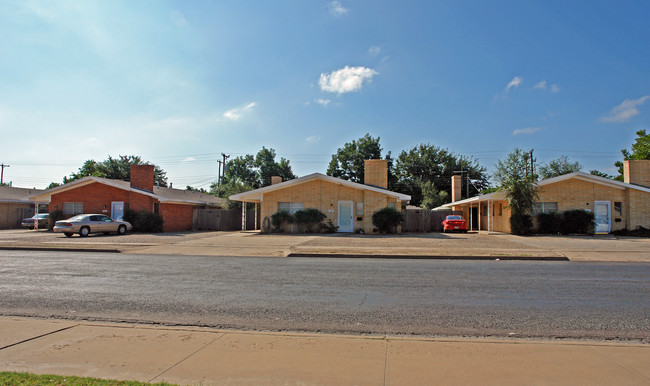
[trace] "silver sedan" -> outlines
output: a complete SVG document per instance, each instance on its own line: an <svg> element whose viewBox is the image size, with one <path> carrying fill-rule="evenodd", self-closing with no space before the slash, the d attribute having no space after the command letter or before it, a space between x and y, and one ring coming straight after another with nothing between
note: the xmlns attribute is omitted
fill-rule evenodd
<svg viewBox="0 0 650 386"><path fill-rule="evenodd" d="M53 229L55 232L62 233L67 237L71 237L74 233L78 233L81 237L85 237L92 233L102 233L106 234L114 232L121 235L132 229L131 224L127 222L114 220L107 216L102 214L80 214L65 220L57 221Z"/></svg>

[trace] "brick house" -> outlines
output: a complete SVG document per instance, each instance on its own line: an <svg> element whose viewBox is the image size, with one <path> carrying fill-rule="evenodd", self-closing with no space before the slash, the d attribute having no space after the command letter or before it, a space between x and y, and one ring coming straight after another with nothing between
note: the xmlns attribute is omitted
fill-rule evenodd
<svg viewBox="0 0 650 386"><path fill-rule="evenodd" d="M372 214L379 209L390 206L400 210L412 198L408 195L387 190L388 179L387 160L376 160L366 160L364 166L364 184L349 181L317 173L284 182L278 177L273 177L272 185L258 189L230 196L231 200L251 203L255 203L257 213L257 206L260 205L260 216L263 221L281 210L292 212L302 209L315 208L323 212L331 222L339 227L339 232L350 232L361 230L368 234L377 232L372 223Z"/></svg>
<svg viewBox="0 0 650 386"><path fill-rule="evenodd" d="M67 216L83 213L95 213L106 214L115 219L121 219L125 210L146 211L159 214L163 220L163 232L169 232L191 230L193 221L193 212L195 208L222 208L225 200L208 194L185 190L154 186L154 165L131 165L130 181L116 180L90 176L47 190L29 197L33 200L49 202L50 212L60 210Z"/></svg>
<svg viewBox="0 0 650 386"><path fill-rule="evenodd" d="M650 228L650 160L632 160L624 162L624 183L582 172L570 173L538 182L538 202L533 209L533 215L540 213L559 212L578 209L594 212L596 225L595 232L599 234L625 229L632 230L639 227ZM510 233L510 214L505 192L501 191L462 200L456 200L460 195L460 176L452 176L452 203L441 206L440 209L462 210L464 216L469 222L468 229L485 230Z"/></svg>

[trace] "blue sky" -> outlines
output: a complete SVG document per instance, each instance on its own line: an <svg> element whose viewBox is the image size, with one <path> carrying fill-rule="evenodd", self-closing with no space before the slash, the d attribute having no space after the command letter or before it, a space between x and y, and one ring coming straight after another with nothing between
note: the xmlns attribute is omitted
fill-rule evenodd
<svg viewBox="0 0 650 386"><path fill-rule="evenodd" d="M644 1L329 1L44 1L0 0L0 163L9 164L3 179L20 187L44 187L77 170L86 159L105 160L108 156L137 155L162 167L175 187L208 187L215 178L222 151L234 157L269 147L290 161L297 175L324 172L332 154L345 143L369 133L380 137L384 151L396 154L424 142L443 147L457 154L476 157L489 170L513 148L533 149L540 163L564 155L583 164L585 171L596 169L612 174L622 148L630 148L639 129L650 129L650 2Z"/></svg>

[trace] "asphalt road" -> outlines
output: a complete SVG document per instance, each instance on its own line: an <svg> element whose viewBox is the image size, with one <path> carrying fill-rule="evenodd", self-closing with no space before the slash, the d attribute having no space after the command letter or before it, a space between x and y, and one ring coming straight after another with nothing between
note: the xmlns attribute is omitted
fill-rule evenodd
<svg viewBox="0 0 650 386"><path fill-rule="evenodd" d="M298 331L459 336L499 336L631 340L650 341L650 263L603 263L354 259L300 258L247 258L137 255L92 253L0 251L0 315L49 317L78 319L191 325L254 330Z"/></svg>

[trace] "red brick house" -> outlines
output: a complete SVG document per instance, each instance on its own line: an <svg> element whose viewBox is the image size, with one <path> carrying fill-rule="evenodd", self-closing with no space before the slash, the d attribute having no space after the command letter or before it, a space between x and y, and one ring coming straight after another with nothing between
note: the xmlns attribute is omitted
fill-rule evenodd
<svg viewBox="0 0 650 386"><path fill-rule="evenodd" d="M60 210L68 217L82 213L98 213L108 215L114 219L121 219L125 210L146 211L160 214L163 220L163 232L169 232L191 230L193 221L193 212L195 208L221 208L225 205L223 199L205 193L154 186L154 165L131 165L130 181L124 181L90 176L47 190L35 195L30 196L31 201L49 202L49 212Z"/></svg>

